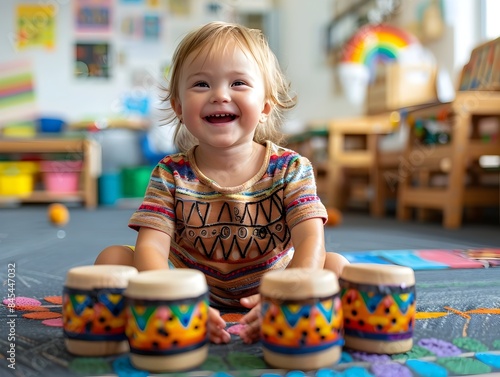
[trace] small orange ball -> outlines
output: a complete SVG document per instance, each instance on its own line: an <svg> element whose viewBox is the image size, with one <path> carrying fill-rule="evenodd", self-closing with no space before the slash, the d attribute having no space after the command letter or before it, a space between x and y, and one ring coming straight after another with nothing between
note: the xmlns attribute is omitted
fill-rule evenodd
<svg viewBox="0 0 500 377"><path fill-rule="evenodd" d="M342 214L339 210L335 208L330 207L325 210L327 210L328 218L326 225L329 226L335 226L339 225L342 221Z"/></svg>
<svg viewBox="0 0 500 377"><path fill-rule="evenodd" d="M70 216L68 208L64 205L59 203L54 203L49 205L47 215L48 213L48 218L51 223L56 226L62 226L66 225L69 221Z"/></svg>

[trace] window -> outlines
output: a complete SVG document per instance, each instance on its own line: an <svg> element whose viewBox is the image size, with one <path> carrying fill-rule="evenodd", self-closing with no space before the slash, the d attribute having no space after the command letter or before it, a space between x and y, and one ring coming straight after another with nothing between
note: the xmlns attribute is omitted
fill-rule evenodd
<svg viewBox="0 0 500 377"><path fill-rule="evenodd" d="M494 39L500 37L500 24L498 21L498 16L500 13L500 1L496 0L483 0L483 35L486 40Z"/></svg>

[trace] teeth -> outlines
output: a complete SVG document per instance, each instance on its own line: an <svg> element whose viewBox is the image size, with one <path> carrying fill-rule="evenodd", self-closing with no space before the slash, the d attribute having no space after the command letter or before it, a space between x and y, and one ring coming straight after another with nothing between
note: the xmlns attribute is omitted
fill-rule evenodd
<svg viewBox="0 0 500 377"><path fill-rule="evenodd" d="M222 117L231 116L231 114L214 114L216 115L211 115L217 117Z"/></svg>

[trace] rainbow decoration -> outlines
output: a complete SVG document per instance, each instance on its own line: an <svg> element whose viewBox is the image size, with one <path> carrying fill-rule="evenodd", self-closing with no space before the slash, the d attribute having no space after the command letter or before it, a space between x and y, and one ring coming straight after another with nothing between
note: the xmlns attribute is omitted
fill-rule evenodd
<svg viewBox="0 0 500 377"><path fill-rule="evenodd" d="M380 24L376 25L367 25L361 28L345 45L343 51L341 61L345 63L349 63L360 64L368 67L372 79L377 63L396 60L402 50L411 45L416 45L420 44L417 38L408 32L400 28L385 24Z"/></svg>

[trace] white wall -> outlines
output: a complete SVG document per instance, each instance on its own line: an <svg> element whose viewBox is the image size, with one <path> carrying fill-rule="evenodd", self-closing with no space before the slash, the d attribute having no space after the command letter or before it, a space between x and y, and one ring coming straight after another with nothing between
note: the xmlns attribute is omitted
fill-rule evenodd
<svg viewBox="0 0 500 377"><path fill-rule="evenodd" d="M463 66L468 62L472 49L482 42L481 39L481 9L480 11L481 1L471 0L458 0L453 1L453 9L451 5L452 0L449 0L450 6L449 8L453 18L452 20L454 28L454 48L455 52L454 59L454 68L457 75Z"/></svg>
<svg viewBox="0 0 500 377"><path fill-rule="evenodd" d="M333 0L316 0L312 1L294 0L283 0L279 3L280 9L280 22L281 28L279 57L282 65L287 74L298 97L298 105L289 116L290 121L286 128L291 131L304 126L307 121L314 120L329 119L335 116L344 116L359 111L351 105L341 93L336 83L334 68L328 64L325 49L326 29L334 14Z"/></svg>

